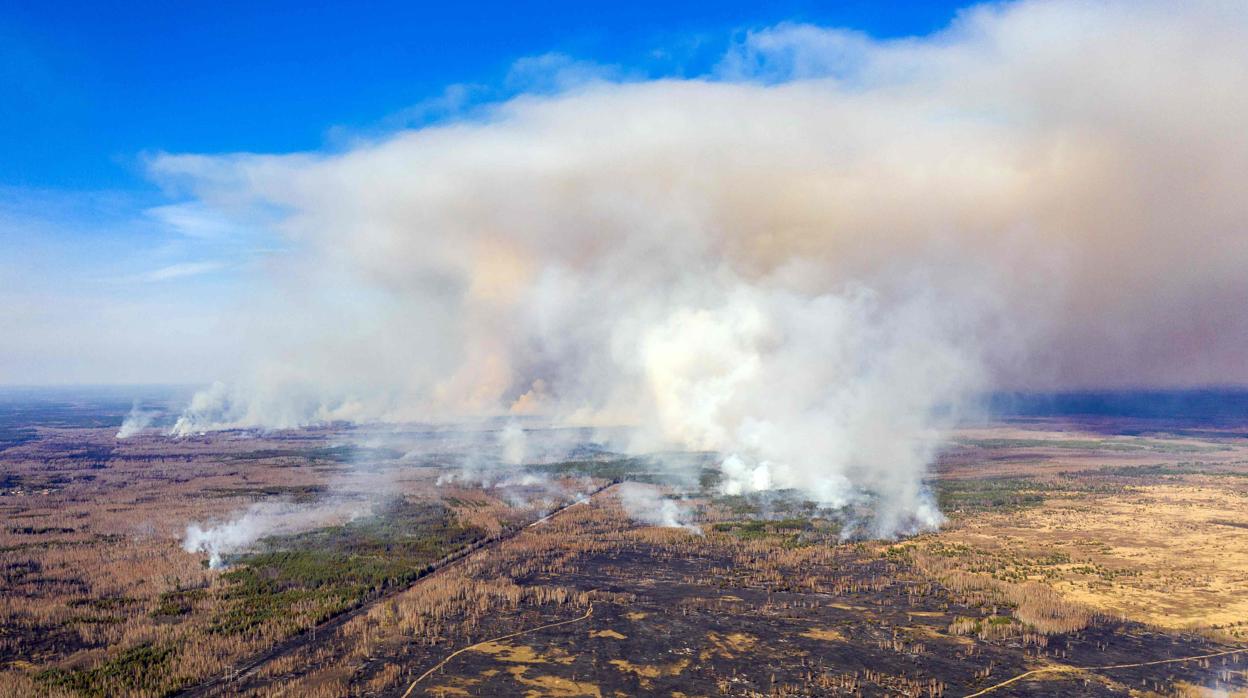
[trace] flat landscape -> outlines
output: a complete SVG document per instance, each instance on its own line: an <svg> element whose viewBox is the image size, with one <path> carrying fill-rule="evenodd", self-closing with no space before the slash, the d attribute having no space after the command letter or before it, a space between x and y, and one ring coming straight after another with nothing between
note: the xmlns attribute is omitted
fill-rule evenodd
<svg viewBox="0 0 1248 698"><path fill-rule="evenodd" d="M713 698L960 698L1001 697L1248 698L1248 0L993 0L713 2L67 2L0 3L0 698Z"/></svg>
<svg viewBox="0 0 1248 698"><path fill-rule="evenodd" d="M0 497L0 695L713 696L1225 695L1248 688L1248 436L1230 428L1186 429L1152 420L1013 419L959 430L930 482L947 520L940 530L886 541L860 537L853 508L830 511L783 491L731 497L719 493L716 470L700 453L627 457L583 445L567 448L580 434L534 426L528 439L563 444L558 455L515 466L498 460L499 424L217 432L174 439L153 428L119 441L119 407L96 400L45 399L37 405L6 403Z"/></svg>

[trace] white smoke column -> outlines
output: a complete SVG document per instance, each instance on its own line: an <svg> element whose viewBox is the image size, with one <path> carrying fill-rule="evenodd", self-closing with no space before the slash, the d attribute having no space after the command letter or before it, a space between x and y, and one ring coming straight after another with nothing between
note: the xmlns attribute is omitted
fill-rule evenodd
<svg viewBox="0 0 1248 698"><path fill-rule="evenodd" d="M360 503L337 502L314 505L297 505L289 503L256 503L233 519L211 525L192 523L187 526L181 547L188 553L208 553L210 569L219 569L225 566L225 556L246 550L264 537L294 533L348 522L368 513L369 507Z"/></svg>
<svg viewBox="0 0 1248 698"><path fill-rule="evenodd" d="M150 427L154 421L160 414L158 411L142 410L135 405L124 420L115 436L116 439L121 440L129 438Z"/></svg>
<svg viewBox="0 0 1248 698"><path fill-rule="evenodd" d="M269 229L287 249L263 267L270 273L234 332L253 341L236 377L195 397L174 433L232 426L291 426L328 420L439 420L470 414L541 414L572 424L638 426L637 450L679 447L719 451L729 492L794 487L825 504L871 503L880 536L930 527L941 520L921 482L944 436L972 394L990 387L1181 385L1248 382L1248 240L1242 184L1248 177L1248 4L1086 1L990 4L964 11L950 28L930 37L885 42L843 31L788 24L749 34L724 57L720 72L707 78L588 83L551 96L522 95L465 120L393 135L334 154L162 156L152 162L152 173L226 218Z"/></svg>
<svg viewBox="0 0 1248 698"><path fill-rule="evenodd" d="M692 522L692 513L688 505L664 496L659 488L635 482L625 482L616 487L616 495L623 509L630 517L639 522L654 526L685 529L694 534L701 535L701 528Z"/></svg>
<svg viewBox="0 0 1248 698"><path fill-rule="evenodd" d="M518 424L510 423L500 432L499 439L502 450L502 461L509 465L520 465L524 463L526 452L526 433Z"/></svg>
<svg viewBox="0 0 1248 698"><path fill-rule="evenodd" d="M900 307L883 308L869 291L810 297L745 287L731 294L722 307L711 310L680 310L645 336L643 360L665 435L693 448L724 453L724 490L730 494L781 488L798 488L826 506L843 507L867 492L877 497L875 529L882 536L937 526L942 519L921 487L924 473L943 437L942 421L949 422L968 391L983 385L981 365L972 349L957 342L958 324L934 303L913 299Z"/></svg>

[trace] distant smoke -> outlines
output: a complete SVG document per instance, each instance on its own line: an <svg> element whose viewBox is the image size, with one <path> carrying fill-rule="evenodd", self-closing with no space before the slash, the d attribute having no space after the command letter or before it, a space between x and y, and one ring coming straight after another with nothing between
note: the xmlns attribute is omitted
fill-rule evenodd
<svg viewBox="0 0 1248 698"><path fill-rule="evenodd" d="M660 489L653 486L632 482L626 482L619 485L616 489L617 496L624 511L632 518L640 522L654 526L677 528L683 528L701 536L701 528L693 523L692 512L687 504L664 496Z"/></svg>
<svg viewBox="0 0 1248 698"><path fill-rule="evenodd" d="M140 410L136 404L124 420L115 437L117 439L127 439L150 427L153 423L161 414L159 411L151 410Z"/></svg>
<svg viewBox="0 0 1248 698"><path fill-rule="evenodd" d="M975 394L995 386L1024 387L1248 382L1248 238L1242 182L1248 181L1248 4L1079 1L989 4L965 11L949 29L927 38L880 42L851 32L788 24L747 34L705 79L579 82L554 95L523 95L463 120L399 134L336 154L159 156L151 167L167 184L186 187L201 205L252 228L265 225L287 243L265 268L274 275L233 331L253 341L240 374L196 396L173 430L180 434L231 426L290 426L326 420L413 420L473 414L544 415L570 423L636 425L635 451L682 447L721 453L727 491L795 488L825 505L872 503L878 535L931 527L940 519L921 482L934 455Z"/></svg>
<svg viewBox="0 0 1248 698"><path fill-rule="evenodd" d="M526 452L526 436L524 431L518 424L512 423L506 426L500 434L500 441L502 448L502 459L504 463L511 465L519 465L523 464Z"/></svg>

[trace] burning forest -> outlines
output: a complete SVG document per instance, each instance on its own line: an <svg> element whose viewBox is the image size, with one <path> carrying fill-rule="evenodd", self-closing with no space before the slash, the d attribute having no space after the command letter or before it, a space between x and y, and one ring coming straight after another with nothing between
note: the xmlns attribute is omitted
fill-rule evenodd
<svg viewBox="0 0 1248 698"><path fill-rule="evenodd" d="M670 26L580 7L548 12L539 25L483 7L259 8L112 10L99 22L0 9L0 50L19 95L45 96L13 114L33 132L59 124L42 110L91 108L98 129L66 129L33 160L23 139L0 178L0 319L0 696L324 696L1216 696L1248 693L1248 312L1248 198L1248 12L1233 2L1012 1L899 9L739 9L640 8ZM106 151L131 180L105 178L86 160ZM473 75L487 57L503 73ZM85 47L51 49L65 34Z"/></svg>

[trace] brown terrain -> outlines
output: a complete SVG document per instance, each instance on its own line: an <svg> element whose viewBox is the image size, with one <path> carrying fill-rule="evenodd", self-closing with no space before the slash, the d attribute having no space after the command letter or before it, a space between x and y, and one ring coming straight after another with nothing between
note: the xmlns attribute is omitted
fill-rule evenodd
<svg viewBox="0 0 1248 698"><path fill-rule="evenodd" d="M1029 420L962 429L940 461L932 482L948 521L940 531L889 542L846 537L851 512L826 512L794 496L728 497L716 494L713 471L692 460L692 477L665 478L652 462L590 451L521 468L464 464L462 432L413 428L394 433L343 427L267 433L225 432L174 440L154 431L117 441L115 427L78 417L6 432L0 447L0 696L241 695L332 696L708 696L1233 695L1248 688L1248 438L1232 430L1129 429L1092 420ZM273 528L224 552L224 569L209 569L207 553L183 550L187 526L236 521L248 510ZM621 506L620 480L642 480L690 510L700 530L639 523Z"/></svg>

